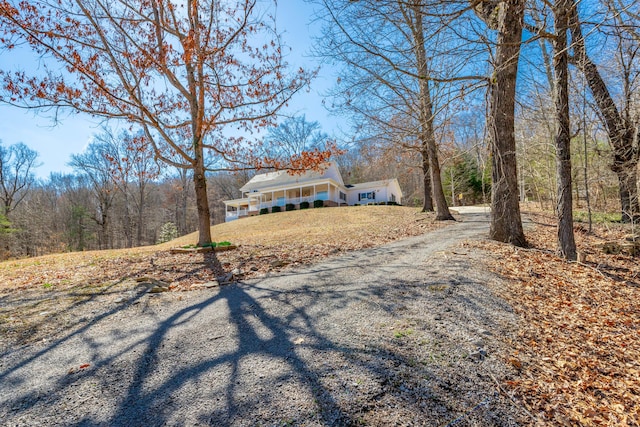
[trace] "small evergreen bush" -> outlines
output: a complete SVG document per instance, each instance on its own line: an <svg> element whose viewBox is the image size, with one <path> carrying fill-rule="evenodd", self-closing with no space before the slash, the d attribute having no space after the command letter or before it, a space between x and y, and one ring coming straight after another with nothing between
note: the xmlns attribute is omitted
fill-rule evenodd
<svg viewBox="0 0 640 427"><path fill-rule="evenodd" d="M166 222L161 228L159 234L158 243L164 243L172 240L178 237L178 231L176 225L172 222Z"/></svg>
<svg viewBox="0 0 640 427"><path fill-rule="evenodd" d="M324 201L322 200L315 200L314 203L314 208L317 208L324 207Z"/></svg>
<svg viewBox="0 0 640 427"><path fill-rule="evenodd" d="M271 212L274 213L281 212L281 207L279 206L274 206L271 208Z"/></svg>
<svg viewBox="0 0 640 427"><path fill-rule="evenodd" d="M290 203L288 203L287 205L286 203L285 210L287 211L291 211L295 210L295 205Z"/></svg>
<svg viewBox="0 0 640 427"><path fill-rule="evenodd" d="M308 209L310 205L308 201L304 201L300 203L300 209Z"/></svg>
<svg viewBox="0 0 640 427"><path fill-rule="evenodd" d="M267 208L261 208L259 212L260 215L267 214L269 213L269 209Z"/></svg>

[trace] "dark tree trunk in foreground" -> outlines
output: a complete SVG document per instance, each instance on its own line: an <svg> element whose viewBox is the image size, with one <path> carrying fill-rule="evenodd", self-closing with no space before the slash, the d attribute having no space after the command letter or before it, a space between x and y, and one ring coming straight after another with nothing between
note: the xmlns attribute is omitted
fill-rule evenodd
<svg viewBox="0 0 640 427"><path fill-rule="evenodd" d="M554 12L556 32L553 44L554 45L555 97L557 132L555 139L558 182L558 197L557 204L558 226L558 245L562 256L569 260L575 260L577 256L573 230L572 201L572 182L570 144L571 139L570 130L569 100L568 89L568 55L567 51L568 9L571 5L571 0L556 0L554 7Z"/></svg>
<svg viewBox="0 0 640 427"><path fill-rule="evenodd" d="M198 228L199 234L198 241L198 245L203 246L211 241L211 229L210 212L208 200L207 184L206 180L203 149L200 141L194 141L196 165L194 167L194 174L193 176L197 208L198 210Z"/></svg>
<svg viewBox="0 0 640 427"><path fill-rule="evenodd" d="M492 192L490 237L495 240L510 243L517 246L526 246L520 213L516 158L516 148L514 128L514 114L517 74L523 22L524 2L520 0L506 0L500 4L497 45L495 54L494 73L491 81L489 105L489 116L487 120L487 129L492 162Z"/></svg>
<svg viewBox="0 0 640 427"><path fill-rule="evenodd" d="M433 212L434 210L432 195L432 186L431 181L428 151L424 145L421 151L423 180L424 190L423 207L422 212Z"/></svg>

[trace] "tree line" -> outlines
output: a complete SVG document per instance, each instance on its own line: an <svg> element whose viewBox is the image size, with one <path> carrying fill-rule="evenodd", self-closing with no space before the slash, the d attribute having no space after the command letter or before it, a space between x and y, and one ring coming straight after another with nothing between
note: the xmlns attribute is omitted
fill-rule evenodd
<svg viewBox="0 0 640 427"><path fill-rule="evenodd" d="M94 137L83 153L72 155L69 162L73 173L51 173L47 179L36 179L34 173L39 164L37 152L20 143L7 146L0 142L1 191L3 228L0 234L2 259L25 256L34 256L56 252L119 248L147 245L193 231L195 227L192 182L183 169L167 168L162 169L147 146L137 144L135 137L125 131L117 137L107 131ZM168 223L172 233L160 233Z"/></svg>

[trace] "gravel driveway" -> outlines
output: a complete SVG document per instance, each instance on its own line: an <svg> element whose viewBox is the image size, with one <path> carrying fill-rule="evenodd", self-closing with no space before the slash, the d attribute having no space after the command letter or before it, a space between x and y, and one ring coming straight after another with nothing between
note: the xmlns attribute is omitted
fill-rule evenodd
<svg viewBox="0 0 640 427"><path fill-rule="evenodd" d="M501 281L483 268L482 255L466 248L463 241L486 236L489 218L481 212L458 215L461 220L447 228L377 248L350 253L308 267L222 287L182 293L130 294L125 301L98 307L76 328L61 331L44 342L2 351L0 362L0 421L3 425L142 426L254 426L308 426L387 425L463 426L520 425L528 422L496 385L511 374L504 361L508 353L507 340L516 333L517 319L508 305L492 294Z"/></svg>

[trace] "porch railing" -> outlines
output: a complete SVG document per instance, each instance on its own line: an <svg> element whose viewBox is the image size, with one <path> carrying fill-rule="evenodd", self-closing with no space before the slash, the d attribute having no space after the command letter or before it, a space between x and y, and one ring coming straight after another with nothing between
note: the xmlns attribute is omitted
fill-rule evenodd
<svg viewBox="0 0 640 427"><path fill-rule="evenodd" d="M226 213L226 217L229 218L235 218L248 215L248 210L246 209L239 209L235 211L227 211Z"/></svg>
<svg viewBox="0 0 640 427"><path fill-rule="evenodd" d="M283 207L287 204L299 204L306 201L312 204L314 200L318 199L318 197L310 196L304 197L297 197L264 201L260 203L259 208L269 208L275 206L279 206ZM258 207L252 208L251 209L255 211ZM324 200L329 200L329 198L325 198Z"/></svg>

